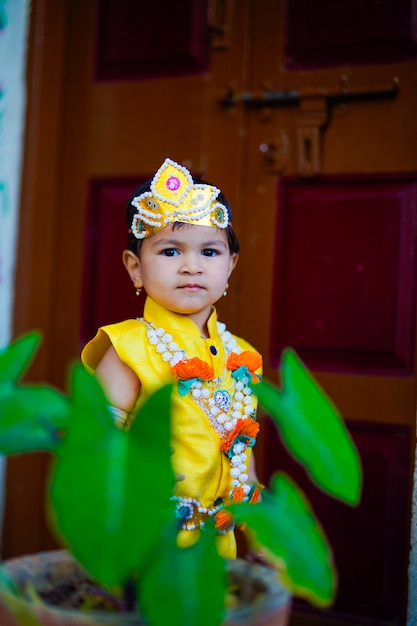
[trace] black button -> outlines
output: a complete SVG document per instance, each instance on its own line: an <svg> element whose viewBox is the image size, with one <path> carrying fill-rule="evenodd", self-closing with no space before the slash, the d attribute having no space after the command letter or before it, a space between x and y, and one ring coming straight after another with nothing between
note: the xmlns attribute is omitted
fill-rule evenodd
<svg viewBox="0 0 417 626"><path fill-rule="evenodd" d="M217 348L216 350L215 346L211 345L213 346L210 346L210 352L214 355L218 354L217 353Z"/></svg>

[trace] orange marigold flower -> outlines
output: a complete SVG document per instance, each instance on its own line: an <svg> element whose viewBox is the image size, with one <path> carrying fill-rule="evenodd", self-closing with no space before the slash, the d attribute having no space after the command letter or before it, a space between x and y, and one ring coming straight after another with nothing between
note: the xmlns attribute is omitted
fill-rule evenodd
<svg viewBox="0 0 417 626"><path fill-rule="evenodd" d="M185 380L194 378L198 378L204 380L210 380L214 378L214 369L206 362L197 357L193 357L179 362L174 366L171 369L177 380Z"/></svg>
<svg viewBox="0 0 417 626"><path fill-rule="evenodd" d="M256 372L262 365L262 359L261 355L253 351L246 350L239 354L232 352L229 356L227 362L227 368L232 371L237 369L242 366L246 366L251 373Z"/></svg>
<svg viewBox="0 0 417 626"><path fill-rule="evenodd" d="M261 488L257 486L253 491L250 497L249 502L252 504L259 502L261 499L261 491L263 487L263 485Z"/></svg>
<svg viewBox="0 0 417 626"><path fill-rule="evenodd" d="M246 436L251 438L256 439L259 431L259 423L254 420L250 418L246 418L242 419L238 419L238 420L233 430L229 434L226 439L222 441L221 447L221 451L228 452L232 445L236 437L241 436Z"/></svg>
<svg viewBox="0 0 417 626"><path fill-rule="evenodd" d="M241 487L235 487L233 491L233 493L232 500L235 502L242 502L244 498L245 494L243 488Z"/></svg>
<svg viewBox="0 0 417 626"><path fill-rule="evenodd" d="M221 530L227 530L233 526L233 518L229 511L221 510L215 514L215 523L216 529Z"/></svg>

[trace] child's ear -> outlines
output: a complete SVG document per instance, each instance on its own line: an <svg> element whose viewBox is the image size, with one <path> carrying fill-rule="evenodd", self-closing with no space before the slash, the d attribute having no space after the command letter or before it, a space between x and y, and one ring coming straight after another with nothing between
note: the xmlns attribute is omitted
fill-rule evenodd
<svg viewBox="0 0 417 626"><path fill-rule="evenodd" d="M238 261L239 255L237 254L232 254L230 258L229 271L228 275L230 278L230 276L236 265Z"/></svg>
<svg viewBox="0 0 417 626"><path fill-rule="evenodd" d="M132 251L128 250L124 250L122 257L123 263L135 287L138 288L142 287L143 285L140 260Z"/></svg>

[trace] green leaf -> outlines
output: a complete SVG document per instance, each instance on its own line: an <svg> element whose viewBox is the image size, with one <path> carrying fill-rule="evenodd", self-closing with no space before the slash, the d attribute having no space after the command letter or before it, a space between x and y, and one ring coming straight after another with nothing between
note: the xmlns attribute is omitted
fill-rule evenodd
<svg viewBox="0 0 417 626"><path fill-rule="evenodd" d="M6 455L38 450L45 450L53 452L58 452L61 446L61 440L68 422L70 407L69 401L59 392L46 386L14 386L6 393L2 393L0 388L0 453Z"/></svg>
<svg viewBox="0 0 417 626"><path fill-rule="evenodd" d="M47 386L37 386L21 385L15 384L27 367L40 341L40 333L34 332L21 337L5 349L0 352L0 453L8 455L29 451L39 450L58 451L63 430L66 425L69 412L69 402L61 393Z"/></svg>
<svg viewBox="0 0 417 626"><path fill-rule="evenodd" d="M226 562L217 552L215 531L212 527L205 530L196 544L186 548L178 548L176 541L178 522L167 527L160 543L150 563L140 574L138 589L140 608L153 626L217 626L222 623L225 610L225 593L227 585Z"/></svg>
<svg viewBox="0 0 417 626"><path fill-rule="evenodd" d="M282 391L265 381L255 387L260 403L272 418L277 426L284 443L290 452L305 468L313 482L331 495L353 505L358 503L361 494L362 476L359 456L343 421L337 410L308 370L303 364L293 350L287 348L283 353L281 368L282 374Z"/></svg>
<svg viewBox="0 0 417 626"><path fill-rule="evenodd" d="M173 490L174 476L170 461L170 407L171 385L157 391L141 408L129 432L121 431L113 424L104 393L96 379L88 374L81 365L73 370L72 390L73 410L62 453L58 459L51 484L51 498L57 527L69 544L75 556L96 579L108 585L123 585L158 541L163 520L161 513L166 507Z"/></svg>
<svg viewBox="0 0 417 626"><path fill-rule="evenodd" d="M3 384L17 381L28 366L40 342L40 333L36 332L32 332L19 338L0 352L0 389Z"/></svg>
<svg viewBox="0 0 417 626"><path fill-rule="evenodd" d="M255 534L257 541L278 560L281 580L294 595L302 597L319 606L328 606L334 599L336 576L332 560L332 553L326 538L313 513L310 505L296 485L285 474L276 474L272 480L272 492L263 489L262 501L256 504L240 503L228 507L238 521L246 523Z"/></svg>

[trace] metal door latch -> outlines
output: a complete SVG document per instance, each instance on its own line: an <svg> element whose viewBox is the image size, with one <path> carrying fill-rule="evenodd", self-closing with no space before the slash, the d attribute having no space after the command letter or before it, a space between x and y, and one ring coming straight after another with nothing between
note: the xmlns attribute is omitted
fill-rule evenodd
<svg viewBox="0 0 417 626"><path fill-rule="evenodd" d="M321 141L322 133L329 120L329 108L331 103L395 97L399 90L399 79L395 76L391 84L351 88L349 84L349 77L344 74L340 77L338 88L304 88L299 90L277 91L267 91L256 93L245 92L238 94L231 90L220 100L221 107L228 108L241 104L250 109L261 109L297 105L296 122L297 152L297 166L298 174L302 176L314 176L321 172ZM269 164L273 166L273 151L261 149ZM261 145L270 145L267 141Z"/></svg>

